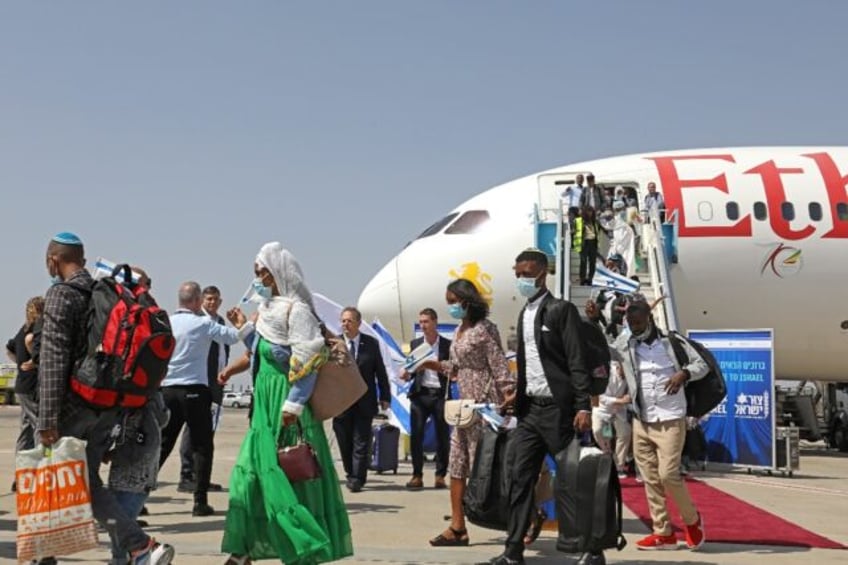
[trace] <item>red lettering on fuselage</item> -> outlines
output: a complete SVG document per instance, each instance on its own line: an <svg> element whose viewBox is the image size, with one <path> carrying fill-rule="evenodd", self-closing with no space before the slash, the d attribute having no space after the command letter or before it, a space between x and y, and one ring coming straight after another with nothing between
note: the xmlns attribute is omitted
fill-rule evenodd
<svg viewBox="0 0 848 565"><path fill-rule="evenodd" d="M842 176L835 162L828 153L803 154L803 156L812 159L817 165L823 179L827 194L829 204L828 208L831 214L833 228L821 237L826 238L848 238L848 222L841 220L837 210L838 204L848 202L848 193L846 189L848 185L848 175Z"/></svg>
<svg viewBox="0 0 848 565"><path fill-rule="evenodd" d="M745 174L759 174L764 186L768 210L768 215L771 227L778 237L789 240L798 240L807 238L815 232L815 226L809 225L800 230L792 230L789 221L784 218L781 206L787 199L781 175L786 174L803 174L803 168L778 168L773 159L745 171Z"/></svg>
<svg viewBox="0 0 848 565"><path fill-rule="evenodd" d="M752 237L752 224L750 214L746 215L735 224L730 226L692 226L687 224L683 204L683 189L689 187L713 187L725 193L729 193L726 176L721 174L711 179L681 179L678 173L675 162L679 160L720 160L732 163L736 162L733 156L728 154L719 154L715 155L705 155L650 157L655 163L657 169L667 210L677 210L678 216L678 236L683 237Z"/></svg>

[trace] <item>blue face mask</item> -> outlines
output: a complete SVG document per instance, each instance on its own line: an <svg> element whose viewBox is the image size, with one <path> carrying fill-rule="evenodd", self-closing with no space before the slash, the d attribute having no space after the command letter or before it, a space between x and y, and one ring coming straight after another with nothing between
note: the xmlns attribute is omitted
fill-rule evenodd
<svg viewBox="0 0 848 565"><path fill-rule="evenodd" d="M539 290L536 284L536 279L528 277L520 277L516 279L516 288L520 295L526 298L531 298L536 295Z"/></svg>
<svg viewBox="0 0 848 565"><path fill-rule="evenodd" d="M466 308L463 308L461 304L457 303L448 305L448 312L451 317L455 319L462 319L466 316L467 312Z"/></svg>
<svg viewBox="0 0 848 565"><path fill-rule="evenodd" d="M269 301L272 297L272 289L263 285L261 278L256 278L253 282L253 289L256 294L260 297Z"/></svg>
<svg viewBox="0 0 848 565"><path fill-rule="evenodd" d="M51 276L50 280L51 282L51 286L54 285L64 282L60 275L53 275L55 276Z"/></svg>

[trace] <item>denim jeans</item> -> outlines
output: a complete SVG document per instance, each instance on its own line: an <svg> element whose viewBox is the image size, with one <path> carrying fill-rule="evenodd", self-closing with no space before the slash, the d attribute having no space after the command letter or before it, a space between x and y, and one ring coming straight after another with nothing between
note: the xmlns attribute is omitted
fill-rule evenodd
<svg viewBox="0 0 848 565"><path fill-rule="evenodd" d="M140 493L110 489L116 501L128 517L134 520L138 517L148 497L148 493L144 492ZM127 565L129 562L129 553L125 548L121 548L117 541L116 537L110 533L111 546L112 556L111 565Z"/></svg>

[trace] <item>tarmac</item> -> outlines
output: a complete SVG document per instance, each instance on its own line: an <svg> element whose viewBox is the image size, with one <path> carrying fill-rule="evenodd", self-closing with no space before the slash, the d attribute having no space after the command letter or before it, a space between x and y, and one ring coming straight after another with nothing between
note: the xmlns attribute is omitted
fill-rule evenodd
<svg viewBox="0 0 848 565"><path fill-rule="evenodd" d="M402 459L398 474L371 474L365 489L356 495L344 491L353 531L355 555L344 562L352 564L465 564L488 560L502 551L504 534L468 525L471 545L465 548L432 548L427 542L447 526L443 516L449 513L448 491L432 489L432 463L425 470L425 490L410 493L403 487L411 474L411 463ZM848 457L816 448L802 450L801 467L793 477L750 475L743 471L726 473L700 472L696 476L718 488L832 540L848 545ZM247 425L247 410L226 409L217 435L213 481L224 485L225 492L210 494L210 502L218 512L213 516L198 519L191 516L192 495L177 492L179 461L174 453L160 473L161 486L149 499L148 533L176 547L175 565L202 565L223 564L227 558L219 552L227 505L226 485ZM649 530L626 510L624 528L629 544L622 552L607 552L607 563L623 564L672 563L692 565L724 564L743 565L766 561L771 565L814 563L820 565L848 563L848 551L708 543L699 551L639 552L633 543ZM14 444L18 431L19 408L2 406L0 410L0 437L5 438L0 448L0 476L10 486L14 475ZM16 563L15 538L15 496L7 487L0 497L0 563ZM527 564L572 564L577 558L555 551L555 532L545 531L526 553ZM60 559L60 563L108 563L108 538L102 533L100 549Z"/></svg>

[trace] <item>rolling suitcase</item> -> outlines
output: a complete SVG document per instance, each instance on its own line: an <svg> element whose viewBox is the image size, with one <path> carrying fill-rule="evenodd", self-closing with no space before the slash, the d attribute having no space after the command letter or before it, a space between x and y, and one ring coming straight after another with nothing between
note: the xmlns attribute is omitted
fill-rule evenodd
<svg viewBox="0 0 848 565"><path fill-rule="evenodd" d="M567 553L595 552L613 548L620 550L627 544L622 534L622 504L621 489L612 455L593 448L583 455L579 439L575 439L556 457L557 469L555 492L557 517L559 525L559 534L556 546L558 550Z"/></svg>
<svg viewBox="0 0 848 565"><path fill-rule="evenodd" d="M369 468L379 474L390 471L397 475L399 457L398 457L400 434L400 429L388 423L374 425L372 436L371 462Z"/></svg>

